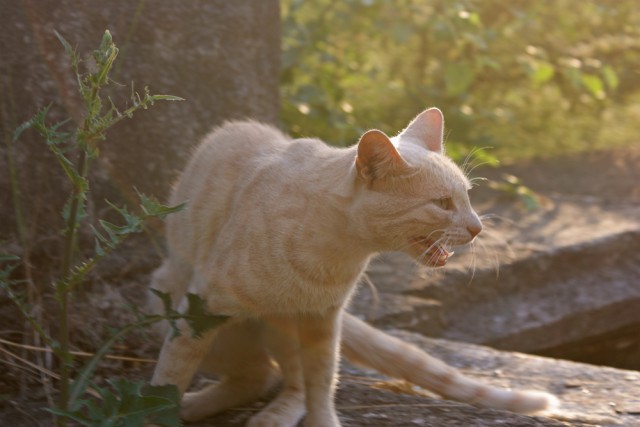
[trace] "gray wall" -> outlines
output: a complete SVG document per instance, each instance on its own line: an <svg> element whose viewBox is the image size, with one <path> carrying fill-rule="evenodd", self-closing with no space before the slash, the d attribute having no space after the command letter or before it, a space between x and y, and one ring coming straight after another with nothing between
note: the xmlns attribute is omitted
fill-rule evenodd
<svg viewBox="0 0 640 427"><path fill-rule="evenodd" d="M26 201L25 219L38 247L46 251L55 251L54 237L61 227L59 211L70 189L36 132L27 132L13 148L7 148L15 126L28 119L41 107L53 102L50 115L52 121L71 116L80 121L82 117L74 77L63 49L53 33L55 29L84 55L96 48L105 29L109 29L120 52L112 78L124 86L114 91L115 99L127 101L132 80L140 92L147 84L153 93L171 94L186 98L187 102L161 103L112 129L101 146L101 162L93 164L92 174L97 183L93 189L93 214L103 215L103 199L118 200L131 199L133 186L164 199L177 172L184 164L192 147L209 129L227 119L246 117L276 123L278 114L278 81L280 46L280 22L278 0L218 0L196 1L155 0L151 1L0 0L2 27L0 34L0 130L4 142L0 145L0 243L15 236L15 220L9 188L8 149L12 151L20 184Z"/></svg>

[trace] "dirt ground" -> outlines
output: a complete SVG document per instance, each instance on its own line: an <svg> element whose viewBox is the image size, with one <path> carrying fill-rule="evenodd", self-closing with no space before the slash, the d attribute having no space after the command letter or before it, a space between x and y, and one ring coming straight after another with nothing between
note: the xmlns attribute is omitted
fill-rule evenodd
<svg viewBox="0 0 640 427"><path fill-rule="evenodd" d="M545 204L545 199L559 197L621 207L640 204L640 144L624 148L568 155L551 159L538 159L497 168L481 168L473 172L499 183L506 183L505 173L518 177L524 186L531 190L538 203ZM72 341L75 348L82 351L93 351L98 343L108 334L110 329L133 319L133 313L123 306L141 301L149 273L160 260L156 252L148 250L149 244L135 241L100 268L89 291L75 299L76 311L73 317ZM51 417L40 408L47 406L48 393L41 382L50 374L42 374L30 364L44 364L47 369L56 370L55 363L46 355L35 358L36 351L25 350L0 341L0 426L51 426ZM486 211L495 208L503 217L526 218L527 210L524 198L516 192L491 190L486 184L472 192L473 200ZM0 339L16 343L22 343L24 326L19 313L3 295L0 299ZM115 375L145 379L149 376L151 365L144 362L107 361L99 372L99 380ZM158 347L143 334L138 333L132 335L116 346L115 353L140 358L153 358ZM538 424L530 418L526 423L505 425L580 425L563 423ZM415 398L398 395L397 400L408 399L406 405L419 405ZM378 423L372 420L370 425L395 425L386 421ZM51 329L55 329L56 320L53 316L49 320ZM46 297L44 306L52 306L51 297ZM347 386L339 392L343 395L350 393ZM568 217L563 219L569 225L575 218ZM527 231L533 237L537 231L533 228ZM392 411L381 411L389 417L393 417ZM216 423L209 425L228 425Z"/></svg>
<svg viewBox="0 0 640 427"><path fill-rule="evenodd" d="M548 196L561 195L566 198L574 197L599 203L629 204L640 202L640 179L638 175L640 171L640 142L631 146L604 151L593 151L566 155L548 159L533 159L528 161L491 169L484 168L480 170L479 174L491 179L497 178L506 173L519 177L525 185L537 193Z"/></svg>

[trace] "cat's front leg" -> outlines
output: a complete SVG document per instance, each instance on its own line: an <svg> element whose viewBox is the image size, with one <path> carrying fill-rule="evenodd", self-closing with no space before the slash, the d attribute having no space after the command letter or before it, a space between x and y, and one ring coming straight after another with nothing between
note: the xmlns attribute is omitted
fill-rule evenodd
<svg viewBox="0 0 640 427"><path fill-rule="evenodd" d="M218 329L216 328L208 330L199 337L193 337L191 329L185 320L182 319L176 322L181 335L175 337L169 332L162 347L158 361L151 382L152 385L160 385L173 384L177 386L181 397L184 394L200 364L212 345L214 338L217 333Z"/></svg>
<svg viewBox="0 0 640 427"><path fill-rule="evenodd" d="M340 423L334 407L334 397L337 378L339 351L341 316L342 311L340 306L320 315L312 314L302 315L299 320L298 329L301 347L300 351L302 364L305 390L305 397L307 412L304 422L304 427L339 427Z"/></svg>
<svg viewBox="0 0 640 427"><path fill-rule="evenodd" d="M259 413L251 418L246 427L295 427L306 412L305 408L304 385L300 353L300 346L297 319L290 316L270 316L264 319L266 325L264 338L267 348L280 367L283 377L283 387L279 394Z"/></svg>

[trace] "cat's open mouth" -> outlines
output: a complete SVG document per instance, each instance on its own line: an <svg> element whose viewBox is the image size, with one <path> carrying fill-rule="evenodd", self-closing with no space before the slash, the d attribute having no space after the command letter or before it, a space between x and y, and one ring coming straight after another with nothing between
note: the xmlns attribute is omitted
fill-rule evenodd
<svg viewBox="0 0 640 427"><path fill-rule="evenodd" d="M432 240L423 236L419 236L411 239L411 243L414 249L417 253L417 260L422 264L433 267L443 267L447 262L449 257L455 253L446 250L443 246Z"/></svg>

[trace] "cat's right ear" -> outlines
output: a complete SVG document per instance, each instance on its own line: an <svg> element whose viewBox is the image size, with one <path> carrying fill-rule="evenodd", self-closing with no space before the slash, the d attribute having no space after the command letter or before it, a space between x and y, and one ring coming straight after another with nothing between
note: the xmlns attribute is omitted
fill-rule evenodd
<svg viewBox="0 0 640 427"><path fill-rule="evenodd" d="M398 152L386 134L378 130L369 130L360 139L357 150L357 156L355 162L356 168L359 176L369 182L397 172L405 168L407 165Z"/></svg>
<svg viewBox="0 0 640 427"><path fill-rule="evenodd" d="M443 143L444 121L443 114L439 109L434 107L424 111L417 116L400 135L400 137L410 139L414 141L431 151L443 154Z"/></svg>

